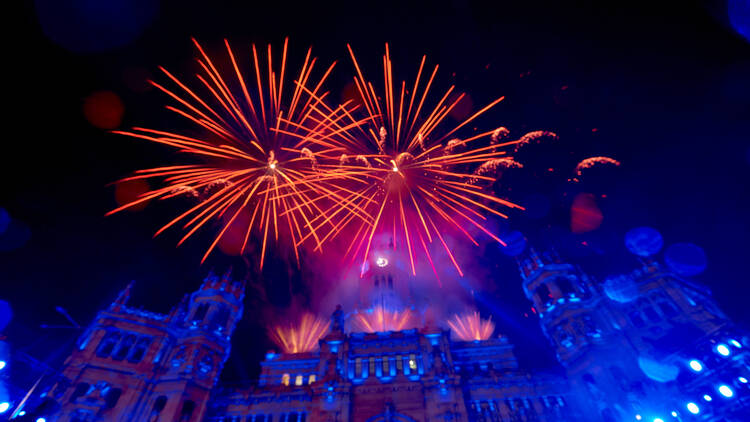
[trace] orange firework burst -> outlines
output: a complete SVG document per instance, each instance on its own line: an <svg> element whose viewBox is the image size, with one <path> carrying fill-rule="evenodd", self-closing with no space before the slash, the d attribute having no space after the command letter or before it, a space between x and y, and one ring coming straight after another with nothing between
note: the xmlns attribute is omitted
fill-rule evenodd
<svg viewBox="0 0 750 422"><path fill-rule="evenodd" d="M197 41L193 40L199 52L197 60L201 70L197 74L197 88L191 88L165 69L160 68L177 89L171 89L156 82L150 83L174 100L176 105L166 107L197 126L203 135L191 136L174 132L136 127L129 131L115 131L121 134L169 146L191 155L200 163L169 166L140 170L133 176L122 180L147 179L162 179L163 186L145 193L135 200L111 211L107 215L156 199L167 199L187 194L200 198L199 202L182 213L159 229L154 236L178 224L186 231L178 246L210 221L220 221L221 228L203 257L203 262L232 225L236 224L244 237L240 253L244 252L252 232L262 241L260 264L262 268L268 242L272 237L277 243L280 236L288 239L298 260L301 239L311 237L321 244L310 219L325 214L315 199L335 195L329 188L330 179L320 174L316 154L327 152L325 145L314 144L317 122L326 120L316 105L328 95L320 87L333 69L334 63L315 82L310 78L317 61L309 49L293 85L285 82L288 40L285 40L279 63L272 60L271 45L267 50L267 70L254 44L252 48L252 74L246 79L228 41L224 40L228 59L223 63L230 70L222 72ZM300 136L292 136L303 128L309 141L300 141Z"/></svg>
<svg viewBox="0 0 750 422"><path fill-rule="evenodd" d="M398 331L419 327L419 319L416 314L409 309L399 310L390 310L379 307L374 309L356 313L352 315L351 323L353 332L365 332L369 333L391 331Z"/></svg>
<svg viewBox="0 0 750 422"><path fill-rule="evenodd" d="M440 243L460 275L464 275L446 239L447 232L457 233L478 246L472 228L503 244L501 239L486 227L484 211L507 219L505 214L496 210L493 205L522 208L485 191L472 180L496 180L490 176L473 174L471 169L482 163L506 156L502 148L516 142L498 143L497 130L479 133L463 139L456 139L451 137L503 99L498 98L454 126L447 127L446 118L464 98L466 94L454 92L453 85L436 101L429 95L439 66L424 74L426 57L422 58L414 83L394 85L390 55L387 43L383 61L384 85L382 93L377 93L372 83L366 80L351 48L349 50L357 75L354 80L359 96L359 105L349 107L345 104L336 110L323 109L328 118L325 134L319 130L317 142L339 147L336 158L328 155L326 162L320 166L328 173L349 181L349 191L338 193L347 198L334 206L335 210L315 220L316 226L329 223L333 228L325 233L324 240L344 232L352 237L347 251L352 257L361 256L365 264L371 251L373 237L377 232L392 233L394 245L405 245L412 273L416 275L416 260L418 255L425 257L437 275L430 251L430 243ZM493 141L480 142L492 137ZM353 117L359 113L365 117Z"/></svg>
<svg viewBox="0 0 750 422"><path fill-rule="evenodd" d="M329 329L330 321L322 318L310 313L304 313L297 324L283 325L279 325L272 327L269 331L271 339L281 348L284 353L302 353L314 351L318 348L320 339L326 335Z"/></svg>
<svg viewBox="0 0 750 422"><path fill-rule="evenodd" d="M450 327L453 334L458 340L465 341L473 341L486 340L490 338L494 331L495 325L490 319L486 320L482 319L477 311L460 315L456 314L446 322Z"/></svg>
<svg viewBox="0 0 750 422"><path fill-rule="evenodd" d="M590 157L583 160L578 163L575 169L576 178L575 176L571 181L578 182L580 177L582 176L585 170L599 165L614 165L616 168L622 164L620 162L612 158L604 156L596 156L594 157Z"/></svg>

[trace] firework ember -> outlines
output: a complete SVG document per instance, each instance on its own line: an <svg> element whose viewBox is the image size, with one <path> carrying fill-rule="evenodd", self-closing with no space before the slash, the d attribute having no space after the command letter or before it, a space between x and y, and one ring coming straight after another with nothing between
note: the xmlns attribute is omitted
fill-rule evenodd
<svg viewBox="0 0 750 422"><path fill-rule="evenodd" d="M457 315L457 314L447 321L448 324L453 334L458 340L465 341L476 341L489 339L493 334L495 326L491 319L485 320L481 318L478 312Z"/></svg>
<svg viewBox="0 0 750 422"><path fill-rule="evenodd" d="M328 333L330 321L309 313L305 313L301 317L299 321L296 325L278 325L273 327L269 330L269 334L272 340L282 349L283 353L302 353L314 351L318 348L320 339Z"/></svg>
<svg viewBox="0 0 750 422"><path fill-rule="evenodd" d="M365 78L353 52L349 49L356 72L354 80L359 96L356 106L350 107L346 104L335 110L325 108L320 112L330 117L323 131L318 131L315 143L327 143L339 149L338 155L329 157L320 167L328 174L337 175L339 180L346 180L347 192L336 192L347 198L334 206L335 210L315 219L316 227L330 223L334 228L325 232L324 241L343 233L349 241L347 255L362 258L363 266L372 250L373 237L378 233L392 234L394 247L399 244L407 254L412 274L416 276L416 262L419 256L429 263L437 276L431 253L431 245L435 244L444 250L459 274L463 274L445 235L457 234L478 246L475 230L503 244L501 239L485 226L486 213L508 218L495 207L522 208L487 192L471 181L476 179L494 181L493 177L473 174L472 170L482 163L507 156L503 148L516 142L496 143L489 140L494 133L496 142L502 137L503 131L492 130L457 139L455 135L504 98L498 98L457 124L450 125L445 119L465 96L450 86L436 101L430 95L438 66L426 73L424 56L413 84L404 82L395 87L389 50L387 44L383 61L384 87L380 92Z"/></svg>
<svg viewBox="0 0 750 422"><path fill-rule="evenodd" d="M162 200L188 194L199 197L200 201L157 230L156 236L172 226L179 226L186 231L178 245L213 220L220 224L218 233L204 255L204 261L232 225L245 236L240 253L244 252L252 232L261 244L260 268L262 268L268 243L285 237L299 260L298 248L303 238L311 238L321 245L310 218L325 215L318 202L321 197L337 197L329 186L330 180L320 174L316 154L329 152L324 145L313 145L317 124L329 118L320 113L316 104L327 96L320 88L334 66L329 66L317 80L311 77L316 63L309 49L294 84L286 82L287 39L279 59L274 63L270 44L267 50L267 70L255 46L252 46L252 72L246 77L228 41L224 41L227 55L222 63L212 61L198 42L193 40L199 53L197 60L201 70L196 75L196 87L191 87L165 69L160 68L175 89L156 82L150 83L176 101L168 109L195 125L201 135L136 127L128 131L115 131L120 134L172 147L194 159L195 164L163 166L139 171L124 180L145 179L161 179L164 186L144 193L137 199L109 212L108 215L154 199ZM309 142L300 142L300 137L293 135L304 127ZM221 63L231 70L221 72Z"/></svg>

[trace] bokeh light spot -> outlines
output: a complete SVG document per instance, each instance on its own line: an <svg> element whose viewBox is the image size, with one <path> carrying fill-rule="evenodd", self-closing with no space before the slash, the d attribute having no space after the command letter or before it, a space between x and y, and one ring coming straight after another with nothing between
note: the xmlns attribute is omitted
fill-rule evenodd
<svg viewBox="0 0 750 422"><path fill-rule="evenodd" d="M632 253L639 256L645 257L653 255L659 252L663 246L663 239L660 233L656 230L650 227L638 227L628 231L625 236L625 244L628 250Z"/></svg>
<svg viewBox="0 0 750 422"><path fill-rule="evenodd" d="M601 225L603 219L603 215L596 202L594 195L587 193L579 193L574 199L571 208L571 231L574 233L583 233L595 230Z"/></svg>
<svg viewBox="0 0 750 422"><path fill-rule="evenodd" d="M116 129L121 123L124 112L124 106L118 95L110 91L98 91L91 94L85 99L83 107L84 116L89 123L98 128L103 129Z"/></svg>
<svg viewBox="0 0 750 422"><path fill-rule="evenodd" d="M91 53L100 52L127 45L136 39L149 25L158 13L159 7L159 0L71 0L67 1L53 0L34 0L35 9L42 31L49 39L66 49L75 53Z"/></svg>
<svg viewBox="0 0 750 422"><path fill-rule="evenodd" d="M702 248L692 243L678 243L668 247L665 253L665 260L668 266L679 275L686 276L693 276L699 274L704 271L707 266L707 258Z"/></svg>

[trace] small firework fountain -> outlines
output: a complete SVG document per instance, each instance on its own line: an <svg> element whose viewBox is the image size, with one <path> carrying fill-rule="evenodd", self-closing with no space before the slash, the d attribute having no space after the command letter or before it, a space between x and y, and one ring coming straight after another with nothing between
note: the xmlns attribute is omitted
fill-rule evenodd
<svg viewBox="0 0 750 422"><path fill-rule="evenodd" d="M284 353L303 353L315 351L319 345L319 340L327 334L330 326L330 321L310 313L305 313L299 319L296 324L280 325L273 326L269 331L270 338L281 348Z"/></svg>
<svg viewBox="0 0 750 422"><path fill-rule="evenodd" d="M488 340L492 335L494 331L495 325L490 319L485 320L480 317L479 313L475 311L474 313L456 314L446 322L450 326L452 334L459 340L464 341L475 341Z"/></svg>

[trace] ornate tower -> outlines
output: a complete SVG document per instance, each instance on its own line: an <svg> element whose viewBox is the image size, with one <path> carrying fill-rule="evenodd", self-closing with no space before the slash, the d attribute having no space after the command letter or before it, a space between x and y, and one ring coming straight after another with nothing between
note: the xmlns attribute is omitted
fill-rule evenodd
<svg viewBox="0 0 750 422"><path fill-rule="evenodd" d="M80 422L97 420L120 421L202 421L209 394L230 351L230 336L241 315L244 283L232 282L228 273L220 279L210 274L198 291L187 297L167 315L159 314L127 306L132 284L122 291L109 308L100 312L81 337L76 348L65 362L61 377L55 385L45 393L47 401L46 407L57 410L40 415L51 421Z"/></svg>

